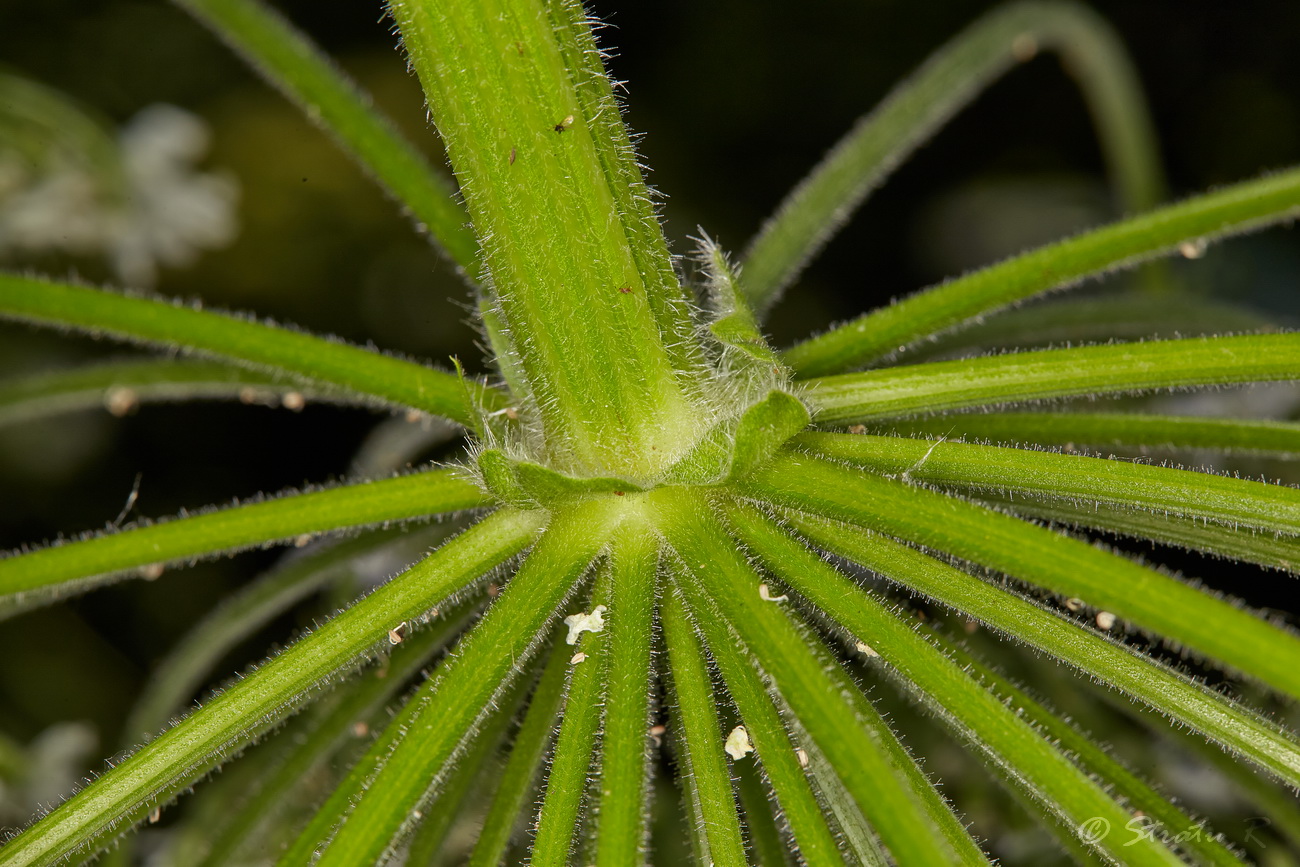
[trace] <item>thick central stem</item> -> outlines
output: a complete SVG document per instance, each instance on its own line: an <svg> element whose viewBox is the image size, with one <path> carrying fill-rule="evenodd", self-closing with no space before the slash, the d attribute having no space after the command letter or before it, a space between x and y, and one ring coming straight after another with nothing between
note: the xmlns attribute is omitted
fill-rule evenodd
<svg viewBox="0 0 1300 867"><path fill-rule="evenodd" d="M428 0L395 0L390 4L429 99L481 242L504 344L514 356L507 361L528 391L526 411L536 414L541 433L539 461L571 473L648 472L694 436L700 414L692 408L698 366L686 298L672 270L668 252L582 9L569 0L487 0L450 4Z"/></svg>

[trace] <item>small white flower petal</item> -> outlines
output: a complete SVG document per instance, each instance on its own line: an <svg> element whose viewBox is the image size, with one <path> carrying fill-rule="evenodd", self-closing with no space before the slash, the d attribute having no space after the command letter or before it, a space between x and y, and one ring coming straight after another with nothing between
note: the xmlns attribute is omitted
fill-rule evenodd
<svg viewBox="0 0 1300 867"><path fill-rule="evenodd" d="M743 725L738 725L729 734L724 745L724 749L733 760L739 760L755 750L749 739L747 731Z"/></svg>
<svg viewBox="0 0 1300 867"><path fill-rule="evenodd" d="M608 609L603 605L597 605L590 614L583 612L567 616L564 621L569 630L566 640L567 645L575 645L583 632L590 632L597 633L602 631L604 627L604 612Z"/></svg>
<svg viewBox="0 0 1300 867"><path fill-rule="evenodd" d="M871 657L877 657L880 655L872 647L863 642L857 641L855 647L857 651Z"/></svg>

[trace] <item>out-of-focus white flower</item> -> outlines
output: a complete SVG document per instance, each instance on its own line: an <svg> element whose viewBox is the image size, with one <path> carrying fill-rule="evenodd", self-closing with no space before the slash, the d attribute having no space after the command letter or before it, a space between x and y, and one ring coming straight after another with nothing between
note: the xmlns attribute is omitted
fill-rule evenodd
<svg viewBox="0 0 1300 867"><path fill-rule="evenodd" d="M183 266L191 263L200 251L230 244L237 232L236 209L239 189L233 179L222 174L198 171L195 166L208 150L210 136L203 120L177 107L159 104L144 108L115 135L68 98L41 85L12 76L0 75L0 258L35 252L62 251L82 255L104 254L123 282L148 287L156 280L158 265Z"/></svg>
<svg viewBox="0 0 1300 867"><path fill-rule="evenodd" d="M137 284L153 282L157 263L180 267L190 264L201 250L220 248L230 243L238 232L235 213L239 190L232 177L195 171L193 165L207 153L210 138L206 124L196 116L177 107L159 104L142 109L122 130L119 136L127 181L128 199L111 251L115 269L126 281Z"/></svg>

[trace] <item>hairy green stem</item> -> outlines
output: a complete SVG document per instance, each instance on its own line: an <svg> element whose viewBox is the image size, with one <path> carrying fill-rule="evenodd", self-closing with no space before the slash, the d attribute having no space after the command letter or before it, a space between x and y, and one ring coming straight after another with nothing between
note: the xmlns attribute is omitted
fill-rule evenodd
<svg viewBox="0 0 1300 867"><path fill-rule="evenodd" d="M818 409L815 419L822 424L874 420L964 408L1089 395L1121 394L1162 389L1188 388L1239 383L1294 380L1300 377L1300 333L1212 337L1034 351L961 360L903 366L808 380L809 397Z"/></svg>
<svg viewBox="0 0 1300 867"><path fill-rule="evenodd" d="M803 377L820 376L859 367L906 349L909 344L982 315L1049 290L1075 285L1080 281L1176 251L1183 244L1199 245L1293 219L1300 211L1300 169L1293 169L1207 193L1025 253L915 294L893 304L864 315L786 350L783 359Z"/></svg>
<svg viewBox="0 0 1300 867"><path fill-rule="evenodd" d="M431 608L462 586L517 553L530 541L540 522L537 514L503 509L460 536L274 658L100 777L0 849L0 866L55 864L110 829L122 829L143 818L154 804L164 803L294 710L321 685L360 664L380 647L388 645L390 631L426 616Z"/></svg>
<svg viewBox="0 0 1300 867"><path fill-rule="evenodd" d="M68 592L82 591L129 570L185 563L205 556L301 538L337 530L377 525L486 506L482 492L455 470L436 470L288 495L103 534L0 558L0 603L5 611L14 611ZM159 577L146 568L141 577Z"/></svg>
<svg viewBox="0 0 1300 867"><path fill-rule="evenodd" d="M299 377L321 387L339 389L386 406L409 407L449 418L472 428L478 426L477 407L467 405L466 393L485 410L494 411L505 407L504 395L477 383L461 381L454 375L386 354L245 317L207 310L167 299L118 293L86 286L0 273L0 317L137 343L213 356L242 366Z"/></svg>
<svg viewBox="0 0 1300 867"><path fill-rule="evenodd" d="M330 58L270 6L257 0L174 0L206 24L255 68L263 77L302 109L307 118L334 138L371 176L393 196L461 269L472 279L476 279L477 242L469 228L467 215L455 199L454 185L434 170L425 157L398 132L394 124L373 105L370 95L361 90Z"/></svg>
<svg viewBox="0 0 1300 867"><path fill-rule="evenodd" d="M1086 835L1085 822L1095 816L1122 826L1130 814L1024 719L976 681L967 672L916 634L912 626L874 597L864 593L812 551L770 520L750 511L734 509L729 513L743 523L744 537L773 572L853 635L885 666L906 691L969 742L1008 784L1025 792L1079 836ZM1123 854L1123 863L1173 864L1182 862L1155 840L1127 849L1115 838L1086 841L1115 857Z"/></svg>
<svg viewBox="0 0 1300 867"><path fill-rule="evenodd" d="M1292 459L1300 458L1300 423L1292 421L1191 417L1113 412L1001 412L997 413L967 413L899 421L889 425L894 431L911 435L939 435L947 437L972 437L1009 445L1030 443L1071 449L1087 447L1124 447L1167 450L1210 450L1233 454L1261 454Z"/></svg>
<svg viewBox="0 0 1300 867"><path fill-rule="evenodd" d="M1079 599L1141 629L1147 629L1254 678L1285 695L1300 697L1300 639L1294 632L1158 571L1089 544L972 503L867 472L847 475L840 466L806 454L787 453L745 485L753 494L779 504L852 523L988 567L1054 592Z"/></svg>
<svg viewBox="0 0 1300 867"><path fill-rule="evenodd" d="M1300 784L1300 746L1294 738L1246 709L1202 687L1174 671L1047 610L1023 596L1000 589L914 549L880 536L835 522L795 515L790 522L814 544L975 618L1036 649L1104 681L1109 686L1157 710L1167 718L1194 729L1293 784ZM754 529L756 519L749 515L746 526Z"/></svg>
<svg viewBox="0 0 1300 867"><path fill-rule="evenodd" d="M1300 536L1300 489L1227 476L1131 462L1034 450L912 438L809 432L794 439L797 447L886 476L955 487L975 492L989 491L1101 507L1121 507L1224 525L1241 531Z"/></svg>
<svg viewBox="0 0 1300 867"><path fill-rule="evenodd" d="M561 603L569 597L621 517L607 502L595 501L554 517L527 558L480 623L457 646L455 652L412 700L414 710L402 736L365 788L366 795L347 816L319 858L320 867L381 863L411 831L465 739L471 735L479 718L518 675L522 663L531 658Z"/></svg>
<svg viewBox="0 0 1300 867"><path fill-rule="evenodd" d="M702 646L679 590L675 589L666 595L661 606L661 615L679 727L675 742L679 757L679 776L685 779L699 863L736 867L747 864L734 788L724 751L718 707Z"/></svg>
<svg viewBox="0 0 1300 867"><path fill-rule="evenodd" d="M531 393L529 408L541 422L542 448L554 468L589 476L648 470L672 457L672 448L697 422L684 389L695 388L678 355L690 335L682 290L672 272L665 241L649 203L617 105L580 5L573 1L503 0L450 7L420 0L394 0L390 4L448 150L484 252L505 334Z"/></svg>

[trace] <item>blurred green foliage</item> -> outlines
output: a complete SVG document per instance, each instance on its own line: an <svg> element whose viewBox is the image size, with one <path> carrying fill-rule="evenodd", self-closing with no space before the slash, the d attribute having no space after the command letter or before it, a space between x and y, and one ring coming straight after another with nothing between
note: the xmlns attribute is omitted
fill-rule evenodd
<svg viewBox="0 0 1300 867"><path fill-rule="evenodd" d="M453 355L482 370L465 287L378 189L324 137L203 29L163 0L0 2L0 64L61 90L119 124L150 103L171 102L204 116L215 134L208 165L231 171L242 187L238 239L189 268L164 270L158 291L264 315L441 363ZM992 3L808 0L795 4L747 0L669 0L642 4L595 2L616 77L629 81L628 118L657 188L677 251L700 225L729 249L739 249L773 206L855 119L934 49ZM1112 216L1097 147L1078 94L1054 59L1042 56L999 83L888 182L815 264L770 320L778 345L952 273ZM375 418L318 406L296 415L243 406L150 407L122 420L99 412L0 432L0 549L113 522L139 475L141 495L132 514L153 516L345 474L351 453ZM1124 35L1145 82L1176 194L1184 194L1300 161L1300 9L1294 0L1192 3L1183 0L1109 0L1092 4ZM115 743L121 718L151 665L214 601L276 559L276 552L255 552L147 582L131 582L0 625L0 730L25 743L59 720L89 719L105 747ZM293 1L275 4L322 43L436 163L443 162L421 100L378 3ZM1273 232L1214 248L1191 277L1199 289L1259 307L1283 321L1300 321L1300 253L1292 237ZM0 377L118 352L121 348L0 325ZM4 264L94 280L111 279L106 264L93 258L45 258ZM984 792L952 791L971 811L1013 812L1006 795L977 773L964 777ZM1146 742L1112 716L1104 724L1112 742L1135 761L1159 761ZM936 736L929 767L944 778L970 758ZM309 610L275 624L272 641L311 621ZM261 657L264 635L227 663L234 668ZM1056 702L1071 701L1067 680Z"/></svg>

